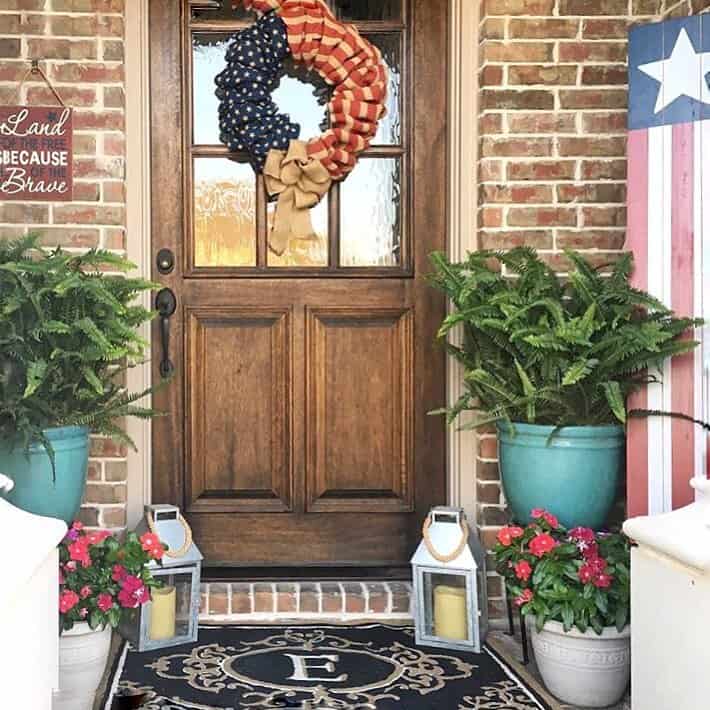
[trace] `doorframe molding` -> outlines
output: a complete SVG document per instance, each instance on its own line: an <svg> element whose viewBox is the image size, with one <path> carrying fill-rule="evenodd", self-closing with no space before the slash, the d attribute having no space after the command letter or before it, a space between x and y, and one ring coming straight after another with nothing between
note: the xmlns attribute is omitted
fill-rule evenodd
<svg viewBox="0 0 710 710"><path fill-rule="evenodd" d="M450 0L448 63L450 67L448 93L449 119L448 254L451 259L459 260L477 246L476 216L477 212L477 124L479 3L471 0ZM149 0L131 0L125 7L125 29L126 211L126 255L137 265L140 276L151 278L150 99ZM472 521L476 521L476 437L474 432L449 427L447 437L447 496L450 504L463 507ZM151 501L151 466L152 450L150 421L128 419L127 431L136 443L138 451L129 450L127 460L127 526L133 527L143 515L143 506ZM462 372L460 365L447 357L447 400L450 404L456 401L461 390ZM133 391L145 389L151 385L151 368L149 362L128 371L127 386ZM150 342L150 327L146 324L140 333ZM150 294L144 294L143 305L150 308Z"/></svg>
<svg viewBox="0 0 710 710"><path fill-rule="evenodd" d="M449 25L449 146L448 255L453 260L464 259L467 252L477 248L477 151L479 3L469 0L450 0ZM464 508L470 521L477 521L476 450L476 435L474 431L462 431L455 426L449 426L447 438L447 492L449 504ZM461 365L451 357L447 357L447 402L451 405L457 400L462 388L463 371ZM460 342L461 335L459 331L452 336L452 342Z"/></svg>
<svg viewBox="0 0 710 710"><path fill-rule="evenodd" d="M151 275L151 215L150 134L150 75L149 0L132 0L125 4L124 24L125 28L124 44L126 159L126 256L137 265L139 276L149 279ZM126 431L136 444L136 450L129 449L127 457L127 499L126 524L131 529L142 518L144 506L151 502L151 476L152 442L150 420L127 418ZM142 391L151 386L151 353L149 347L145 363L128 370L126 379L129 391ZM149 324L143 324L139 334L150 343L151 329ZM146 308L151 308L151 293L143 293L139 302ZM150 397L142 403L150 407Z"/></svg>

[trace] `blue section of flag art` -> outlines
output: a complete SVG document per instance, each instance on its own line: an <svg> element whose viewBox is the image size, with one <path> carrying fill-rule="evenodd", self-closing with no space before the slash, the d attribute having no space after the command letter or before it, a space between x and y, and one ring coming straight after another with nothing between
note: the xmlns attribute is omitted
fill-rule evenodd
<svg viewBox="0 0 710 710"><path fill-rule="evenodd" d="M634 27L629 34L629 108L628 129L639 129L662 125L696 121L710 118L710 14L694 16Z"/></svg>

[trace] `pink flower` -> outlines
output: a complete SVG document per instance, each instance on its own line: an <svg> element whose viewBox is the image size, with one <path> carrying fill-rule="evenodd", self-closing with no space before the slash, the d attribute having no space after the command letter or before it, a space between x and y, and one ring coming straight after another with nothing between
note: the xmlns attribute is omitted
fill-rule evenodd
<svg viewBox="0 0 710 710"><path fill-rule="evenodd" d="M595 575L598 575L604 573L606 569L607 563L605 559L597 556L595 557L590 557L587 562Z"/></svg>
<svg viewBox="0 0 710 710"><path fill-rule="evenodd" d="M588 563L584 563L580 568L578 572L578 577L581 582L585 585L592 581L594 577L594 573L591 567Z"/></svg>
<svg viewBox="0 0 710 710"><path fill-rule="evenodd" d="M498 541L505 546L509 546L514 539L521 537L524 533L523 529L517 526L506 526L499 531L497 537Z"/></svg>
<svg viewBox="0 0 710 710"><path fill-rule="evenodd" d="M542 519L546 521L553 529L557 528L559 524L557 517L545 510L540 508L534 508L531 512L531 519Z"/></svg>
<svg viewBox="0 0 710 710"><path fill-rule="evenodd" d="M97 606L102 612L106 612L113 607L113 598L111 594L105 593L101 593L98 597Z"/></svg>
<svg viewBox="0 0 710 710"><path fill-rule="evenodd" d="M61 613L64 614L68 613L79 601L79 597L74 591L70 590L64 590L60 596L59 603L59 608Z"/></svg>
<svg viewBox="0 0 710 710"><path fill-rule="evenodd" d="M537 557L542 557L553 549L557 544L550 534L546 533L538 533L530 542L529 547L531 553Z"/></svg>
<svg viewBox="0 0 710 710"><path fill-rule="evenodd" d="M83 525L79 520L75 520L72 524L71 529L76 530L82 530L84 526Z"/></svg>
<svg viewBox="0 0 710 710"><path fill-rule="evenodd" d="M140 537L141 544L144 551L148 551L152 548L161 545L160 540L158 536L152 533L147 532Z"/></svg>
<svg viewBox="0 0 710 710"><path fill-rule="evenodd" d="M91 559L89 553L87 538L80 538L69 545L68 548L71 560L81 563L82 567L87 567L91 566Z"/></svg>
<svg viewBox="0 0 710 710"><path fill-rule="evenodd" d="M589 528L583 527L575 527L568 532L569 536L572 540L585 542L589 544L593 543L595 540L595 534L593 530Z"/></svg>
<svg viewBox="0 0 710 710"><path fill-rule="evenodd" d="M82 599L85 599L91 595L92 591L91 587L88 585L84 585L81 589L79 593Z"/></svg>
<svg viewBox="0 0 710 710"><path fill-rule="evenodd" d="M148 589L140 578L133 575L126 575L121 582L122 588L118 595L118 599L121 605L126 608L135 608L142 604L150 601L150 594Z"/></svg>
<svg viewBox="0 0 710 710"><path fill-rule="evenodd" d="M520 560L515 566L515 573L517 578L525 582L527 582L530 577L532 573L532 568L530 564L525 560Z"/></svg>
<svg viewBox="0 0 710 710"><path fill-rule="evenodd" d="M164 553L164 549L159 537L152 533L145 533L140 538L140 540L143 550L147 552L155 559L161 559Z"/></svg>
<svg viewBox="0 0 710 710"><path fill-rule="evenodd" d="M534 595L531 589L528 588L523 590L521 594L514 600L515 605L519 607L523 606L523 605L532 601Z"/></svg>
<svg viewBox="0 0 710 710"><path fill-rule="evenodd" d="M608 574L599 574L593 581L594 586L598 588L608 588L611 584L613 580L612 576Z"/></svg>
<svg viewBox="0 0 710 710"><path fill-rule="evenodd" d="M72 541L76 541L79 537L80 536L79 531L72 529L70 529L67 533L65 537L66 540Z"/></svg>
<svg viewBox="0 0 710 710"><path fill-rule="evenodd" d="M112 569L112 580L120 582L128 575L126 569L121 565L115 564Z"/></svg>
<svg viewBox="0 0 710 710"><path fill-rule="evenodd" d="M95 545L99 544L105 540L111 534L107 531L102 530L98 531L92 531L87 533L86 538L89 545Z"/></svg>
<svg viewBox="0 0 710 710"><path fill-rule="evenodd" d="M77 565L75 561L68 561L65 565L65 570L69 573L76 571L77 567Z"/></svg>
<svg viewBox="0 0 710 710"><path fill-rule="evenodd" d="M88 608L84 607L82 607L81 609L80 607L79 614L80 618L85 619L88 614Z"/></svg>

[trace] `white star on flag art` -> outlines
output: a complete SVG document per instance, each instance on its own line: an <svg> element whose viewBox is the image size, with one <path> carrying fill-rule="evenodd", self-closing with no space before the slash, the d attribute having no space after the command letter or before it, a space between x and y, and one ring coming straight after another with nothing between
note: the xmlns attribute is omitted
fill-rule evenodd
<svg viewBox="0 0 710 710"><path fill-rule="evenodd" d="M633 252L635 263L633 283L656 297L681 316L710 318L710 82L710 15L701 15L633 27L629 37L628 227L625 247ZM690 478L708 478L708 440L703 430L689 422L666 416L634 417L628 424L627 451L627 495L629 516L659 513L683 506L693 500ZM660 381L644 388L629 404L629 408L685 413L703 421L710 419L710 383L704 362L710 364L710 327L698 328L693 336L702 343L695 351L663 363Z"/></svg>
<svg viewBox="0 0 710 710"><path fill-rule="evenodd" d="M670 56L665 59L641 65L637 68L661 84L655 106L655 114L683 95L706 104L710 103L710 88L705 78L710 69L710 52L701 52L696 50L689 37L687 30L683 28L680 32L673 48Z"/></svg>

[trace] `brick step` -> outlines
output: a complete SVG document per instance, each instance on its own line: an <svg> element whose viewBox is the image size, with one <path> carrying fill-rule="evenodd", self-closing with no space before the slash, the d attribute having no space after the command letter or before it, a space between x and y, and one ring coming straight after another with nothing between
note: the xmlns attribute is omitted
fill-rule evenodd
<svg viewBox="0 0 710 710"><path fill-rule="evenodd" d="M261 621L276 622L287 619L355 621L362 620L382 620L404 623L412 621L412 585L408 582L386 581L328 581L319 582L308 581L292 582L203 582L201 586L200 622L248 622Z"/></svg>

